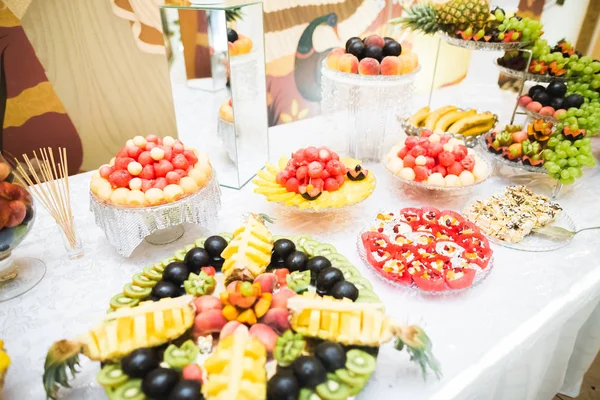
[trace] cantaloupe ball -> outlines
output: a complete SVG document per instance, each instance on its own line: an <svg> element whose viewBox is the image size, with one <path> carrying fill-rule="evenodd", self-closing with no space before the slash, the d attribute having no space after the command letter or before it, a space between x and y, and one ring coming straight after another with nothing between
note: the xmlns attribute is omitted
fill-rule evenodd
<svg viewBox="0 0 600 400"><path fill-rule="evenodd" d="M440 141L440 135L436 133L434 133L429 136L429 141L433 143L441 142Z"/></svg>
<svg viewBox="0 0 600 400"><path fill-rule="evenodd" d="M133 141L134 145L140 148L144 149L148 141L142 136L138 136L140 135L133 137Z"/></svg>
<svg viewBox="0 0 600 400"><path fill-rule="evenodd" d="M407 180L411 180L411 181L415 179L415 174L412 168L410 168L406 167L401 170L399 174L400 177Z"/></svg>
<svg viewBox="0 0 600 400"><path fill-rule="evenodd" d="M483 162L476 162L472 172L476 180L479 181L485 179L489 173L489 171L487 165Z"/></svg>
<svg viewBox="0 0 600 400"><path fill-rule="evenodd" d="M140 190L132 190L128 193L127 198L127 204L131 206L140 206L144 205L145 201L145 197L144 193Z"/></svg>
<svg viewBox="0 0 600 400"><path fill-rule="evenodd" d="M395 158L391 160L388 164L388 168L395 174L399 174L402 169L404 168L402 159L395 157Z"/></svg>
<svg viewBox="0 0 600 400"><path fill-rule="evenodd" d="M150 154L152 159L153 159L156 161L158 161L164 158L164 152L161 148L157 147L153 147L155 148L152 148Z"/></svg>
<svg viewBox="0 0 600 400"><path fill-rule="evenodd" d="M448 142L449 143L457 146L460 145L464 145L464 141L461 140L457 138L452 137Z"/></svg>
<svg viewBox="0 0 600 400"><path fill-rule="evenodd" d="M440 186L445 186L445 181L444 176L440 173L432 173L428 178L427 183L431 185Z"/></svg>
<svg viewBox="0 0 600 400"><path fill-rule="evenodd" d="M115 157L113 157L109 162L109 166L113 167L115 163Z"/></svg>
<svg viewBox="0 0 600 400"><path fill-rule="evenodd" d="M126 205L127 203L127 198L130 191L129 189L125 188L116 188L112 193L110 197L110 201L114 204L119 205Z"/></svg>
<svg viewBox="0 0 600 400"><path fill-rule="evenodd" d="M475 177L470 171L466 170L460 173L459 178L461 182L462 185L466 186L471 185L475 183Z"/></svg>
<svg viewBox="0 0 600 400"><path fill-rule="evenodd" d="M197 152L196 155L198 159L197 164L196 162L195 169L196 167L199 168L205 166L210 166L210 160L208 156L205 152Z"/></svg>
<svg viewBox="0 0 600 400"><path fill-rule="evenodd" d="M101 179L96 182L96 190L95 194L96 194L98 198L104 201L109 201L113 192L112 186L111 186L110 182L105 179Z"/></svg>
<svg viewBox="0 0 600 400"><path fill-rule="evenodd" d="M170 136L167 136L163 138L163 145L170 147L173 147L174 143L175 145L175 140L174 138Z"/></svg>
<svg viewBox="0 0 600 400"><path fill-rule="evenodd" d="M197 168L193 168L193 169L189 171L188 176L194 180L199 187L203 187L207 184L209 177L209 175L203 170Z"/></svg>
<svg viewBox="0 0 600 400"><path fill-rule="evenodd" d="M184 192L181 186L180 186L176 184L170 184L165 187L164 190L165 199L169 202L175 201L181 197L183 196Z"/></svg>
<svg viewBox="0 0 600 400"><path fill-rule="evenodd" d="M135 147L135 145L132 139L128 139L130 140L127 140L125 146L128 147Z"/></svg>
<svg viewBox="0 0 600 400"><path fill-rule="evenodd" d="M452 186L460 186L461 183L459 177L455 175L448 174L444 179L445 181L445 186L451 187Z"/></svg>
<svg viewBox="0 0 600 400"><path fill-rule="evenodd" d="M140 178L136 177L137 178L132 178L129 182L129 188L132 190L140 190L142 186L142 181Z"/></svg>
<svg viewBox="0 0 600 400"><path fill-rule="evenodd" d="M454 146L454 145L449 142L443 145L443 150L449 152L453 152Z"/></svg>
<svg viewBox="0 0 600 400"><path fill-rule="evenodd" d="M127 165L127 169L130 174L134 176L136 176L140 174L142 170L143 167L142 166L139 162L133 161Z"/></svg>
<svg viewBox="0 0 600 400"><path fill-rule="evenodd" d="M419 166L423 166L426 165L427 161L426 157L422 155L418 156L417 156L415 160L415 164Z"/></svg>
<svg viewBox="0 0 600 400"><path fill-rule="evenodd" d="M145 193L145 204L154 206L162 203L164 199L164 193L161 189L155 188L149 188Z"/></svg>
<svg viewBox="0 0 600 400"><path fill-rule="evenodd" d="M181 178L179 184L182 188L183 190L186 194L190 194L194 193L199 189L198 185L194 179L188 176Z"/></svg>

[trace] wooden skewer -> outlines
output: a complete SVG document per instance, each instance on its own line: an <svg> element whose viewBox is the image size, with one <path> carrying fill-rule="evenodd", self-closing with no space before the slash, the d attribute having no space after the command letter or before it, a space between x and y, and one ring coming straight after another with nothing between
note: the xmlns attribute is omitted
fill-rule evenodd
<svg viewBox="0 0 600 400"><path fill-rule="evenodd" d="M23 153L23 157L26 167L17 160L14 172L17 179L22 185L27 186L60 227L72 248L76 248L78 244L71 206L69 181L68 176L68 162L66 148L58 148L58 164L51 148L39 148L40 157L34 150L33 154L35 162L39 169L39 175L30 159Z"/></svg>

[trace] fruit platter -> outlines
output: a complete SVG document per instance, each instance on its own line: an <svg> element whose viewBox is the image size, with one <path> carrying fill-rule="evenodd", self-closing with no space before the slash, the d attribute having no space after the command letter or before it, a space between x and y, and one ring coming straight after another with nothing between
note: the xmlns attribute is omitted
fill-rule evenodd
<svg viewBox="0 0 600 400"><path fill-rule="evenodd" d="M375 188L376 182L373 173L362 166L360 161L348 158L340 158L338 154L326 147L318 147L310 146L293 152L292 158L282 157L277 166L267 162L265 169L259 171L253 182L257 187L254 192L265 196L269 202L280 203L298 210L304 210L310 212L320 212L334 210L359 203L369 197Z"/></svg>
<svg viewBox="0 0 600 400"><path fill-rule="evenodd" d="M473 50L485 50L494 51L520 48L540 37L542 33L542 24L538 21L527 18L509 14L499 7L491 8L489 2L484 0L452 0L440 5L432 3L416 3L407 9L404 16L390 21L391 24L399 24L414 31L420 31L426 34L438 34L449 44Z"/></svg>
<svg viewBox="0 0 600 400"><path fill-rule="evenodd" d="M402 48L401 44L394 39L389 37L384 38L378 35L374 34L362 39L358 37L353 37L347 40L344 48L335 48L330 51L326 60L326 66L331 70L349 74L357 74L365 76L390 76L410 74L417 71L419 66L418 58L416 54Z"/></svg>
<svg viewBox="0 0 600 400"><path fill-rule="evenodd" d="M429 190L447 190L468 189L486 180L491 175L491 168L484 159L476 155L473 149L467 148L463 141L446 134L439 135L428 130L423 130L420 137L408 136L390 149L384 160L387 169L405 184Z"/></svg>
<svg viewBox="0 0 600 400"><path fill-rule="evenodd" d="M439 134L448 134L463 140L468 147L474 147L477 143L477 137L490 131L494 128L498 119L497 115L490 112L481 112L471 109L465 109L450 105L431 110L429 106L424 107L408 118L401 118L402 127L407 135L418 136L424 130L432 131Z"/></svg>
<svg viewBox="0 0 600 400"><path fill-rule="evenodd" d="M102 365L96 379L111 399L166 399L173 400L208 399L318 399L331 400L352 398L361 391L374 371L379 346L394 339L397 350L406 349L425 374L429 368L438 375L439 369L431 352L431 342L421 327L401 325L386 316L383 305L372 290L372 286L345 257L337 252L334 246L316 241L308 236L274 237L266 226L267 216L250 214L242 225L231 234L223 234L201 239L177 252L170 258L146 268L125 285L124 290L110 299L110 307L103 321L73 340L62 340L51 346L46 357L43 380L47 395L53 399L60 398L59 387L69 387L67 369L74 376L80 353Z"/></svg>
<svg viewBox="0 0 600 400"><path fill-rule="evenodd" d="M560 226L574 232L575 226L573 222L558 203L550 201L547 197L536 193L524 186L509 186L502 192L486 198L472 202L462 211L465 219L473 223L493 242L513 249L529 251L548 251L555 250L569 243L569 241L557 241L550 236L536 233L538 229L550 226Z"/></svg>
<svg viewBox="0 0 600 400"><path fill-rule="evenodd" d="M584 98L580 95L575 93L566 95L567 89L567 84L552 79L546 87L539 85L532 86L528 91L526 95L521 96L518 101L520 107L533 119L544 119L555 123L559 118L563 119L568 116L567 110L573 109L572 114L584 104Z"/></svg>
<svg viewBox="0 0 600 400"><path fill-rule="evenodd" d="M456 212L448 210L441 211L432 207L404 208L397 212L383 212L378 214L374 223L360 235L358 246L363 261L383 280L398 287L407 288L426 293L442 293L463 291L482 281L491 271L493 264L493 252L487 240L478 227Z"/></svg>
<svg viewBox="0 0 600 400"><path fill-rule="evenodd" d="M153 234L171 228L180 227L172 232L178 236L173 239L168 235L161 239L162 243L174 240L184 233L180 225L186 222L206 225L212 223L220 206L220 191L216 177L207 155L185 145L179 140L168 136L161 139L154 135L133 137L126 144L109 163L100 167L92 177L90 185L90 206L95 216L96 224L103 229L109 241L121 255L128 256L143 239ZM151 242L159 243L158 239Z"/></svg>

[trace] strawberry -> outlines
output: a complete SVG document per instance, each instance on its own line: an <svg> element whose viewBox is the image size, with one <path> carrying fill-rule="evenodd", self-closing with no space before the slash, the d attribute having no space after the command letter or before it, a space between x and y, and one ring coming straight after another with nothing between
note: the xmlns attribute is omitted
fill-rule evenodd
<svg viewBox="0 0 600 400"><path fill-rule="evenodd" d="M183 153L187 160L188 160L189 164L194 165L198 162L198 158L195 153L191 150L184 150L184 152Z"/></svg>
<svg viewBox="0 0 600 400"><path fill-rule="evenodd" d="M179 143L175 143L172 148L174 154L180 154L184 153L185 149L183 144Z"/></svg>
<svg viewBox="0 0 600 400"><path fill-rule="evenodd" d="M323 172L323 165L318 161L312 161L308 166L308 175L312 178L319 178L321 175L322 170Z"/></svg>
<svg viewBox="0 0 600 400"><path fill-rule="evenodd" d="M431 173L440 173L444 178L447 174L447 171L445 167L441 165L438 165L433 168L432 167Z"/></svg>
<svg viewBox="0 0 600 400"><path fill-rule="evenodd" d="M335 191L339 190L340 186L337 180L334 178L328 177L324 182L324 190L327 191Z"/></svg>
<svg viewBox="0 0 600 400"><path fill-rule="evenodd" d="M181 178L179 174L178 173L174 171L171 171L167 173L165 177L168 184L178 184Z"/></svg>
<svg viewBox="0 0 600 400"><path fill-rule="evenodd" d="M415 181L420 182L425 181L427 180L429 175L429 171L426 167L422 166L416 166L413 168L415 175Z"/></svg>
<svg viewBox="0 0 600 400"><path fill-rule="evenodd" d="M405 141L405 145L409 150L413 148L418 142L418 138L413 136L408 136Z"/></svg>
<svg viewBox="0 0 600 400"><path fill-rule="evenodd" d="M154 182L153 188L157 188L163 190L167 185L168 184L166 178L162 177L158 177Z"/></svg>
<svg viewBox="0 0 600 400"><path fill-rule="evenodd" d="M286 190L289 192L293 192L297 193L298 192L299 184L300 184L297 178L293 177L290 177L285 183Z"/></svg>
<svg viewBox="0 0 600 400"><path fill-rule="evenodd" d="M185 170L189 167L189 163L184 154L176 154L172 159L171 161L175 169L180 169Z"/></svg>
<svg viewBox="0 0 600 400"><path fill-rule="evenodd" d="M403 166L407 168L413 168L415 165L415 157L410 154L408 154L404 157L403 162Z"/></svg>
<svg viewBox="0 0 600 400"><path fill-rule="evenodd" d="M164 160L171 161L173 153L172 150L172 148L167 146L161 145L157 146L162 149L164 152Z"/></svg>
<svg viewBox="0 0 600 400"><path fill-rule="evenodd" d="M142 179L146 179L150 180L155 178L155 173L154 166L151 164L147 164L149 165L144 166L141 173L140 172L139 177Z"/></svg>
<svg viewBox="0 0 600 400"><path fill-rule="evenodd" d="M212 266L208 266L204 267L201 267L201 271L205 272L208 276L214 276L216 275L216 271L214 267Z"/></svg>
<svg viewBox="0 0 600 400"><path fill-rule="evenodd" d="M127 167L130 162L136 161L132 158L128 157L117 157L115 160L115 164L114 166L115 170L127 170Z"/></svg>
<svg viewBox="0 0 600 400"><path fill-rule="evenodd" d="M139 156L142 152L142 149L136 146L129 146L128 148L127 146L128 156L134 159L135 160L137 160Z"/></svg>
<svg viewBox="0 0 600 400"><path fill-rule="evenodd" d="M142 192L146 192L148 189L152 188L154 184L154 180L148 179L142 179L142 185L141 190Z"/></svg>
<svg viewBox="0 0 600 400"><path fill-rule="evenodd" d="M151 156L150 153L150 151L144 151L140 153L137 159L138 162L143 166L154 163L154 161Z"/></svg>
<svg viewBox="0 0 600 400"><path fill-rule="evenodd" d="M319 152L316 147L310 146L304 150L304 154L305 158L308 162L312 162L318 160L319 158Z"/></svg>
<svg viewBox="0 0 600 400"><path fill-rule="evenodd" d="M459 161L454 161L452 165L450 165L447 169L448 174L459 176L460 174L464 169L462 165Z"/></svg>
<svg viewBox="0 0 600 400"><path fill-rule="evenodd" d="M108 179L110 175L115 169L112 167L108 166L104 166L99 169L99 173L102 178L107 179Z"/></svg>
<svg viewBox="0 0 600 400"><path fill-rule="evenodd" d="M168 172L173 171L174 169L173 165L168 161L164 159L161 160L154 164L155 175L157 178L166 176Z"/></svg>
<svg viewBox="0 0 600 400"><path fill-rule="evenodd" d="M129 182L132 178L128 171L124 170L117 170L111 173L109 177L109 181L113 187L118 188L129 188Z"/></svg>
<svg viewBox="0 0 600 400"><path fill-rule="evenodd" d="M450 166L454 163L455 159L454 154L446 151L444 151L439 154L438 159L439 164L445 167L449 167Z"/></svg>

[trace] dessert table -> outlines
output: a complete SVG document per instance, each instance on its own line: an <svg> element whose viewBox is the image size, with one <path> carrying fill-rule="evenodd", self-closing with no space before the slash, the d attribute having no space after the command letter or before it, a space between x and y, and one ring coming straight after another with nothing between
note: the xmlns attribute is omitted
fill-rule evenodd
<svg viewBox="0 0 600 400"><path fill-rule="evenodd" d="M52 342L83 333L106 312L111 296L120 292L133 275L144 267L169 256L198 237L231 230L243 221L243 214L249 212L267 213L277 219L270 229L276 234L310 234L318 240L333 244L371 280L389 315L399 321L423 326L433 342L434 353L441 363L444 376L440 381L431 375L424 381L418 368L404 352L396 352L390 343L381 348L376 372L358 399L551 399L557 391L575 397L583 376L600 347L600 240L594 231L577 235L570 245L556 251L539 253L519 251L493 245L495 260L493 269L485 281L466 292L451 296L425 296L393 287L379 280L360 260L356 247L358 234L380 211L425 204L460 211L470 200L500 191L511 181L495 175L466 197L425 197L402 187L381 165L367 165L379 180L374 194L365 201L344 211L326 214L300 214L266 202L263 196L253 193L251 183L239 191L223 188L218 226L206 227L187 225L185 235L175 242L160 247L143 242L129 258L120 257L109 244L89 211L89 172L71 178L72 204L86 253L81 260L68 261L58 232L50 216L41 208L32 233L16 251L16 255L38 258L47 265L46 275L38 285L24 295L0 304L0 334L12 359L3 394L6 399L44 399L41 376L46 352ZM600 172L594 167L576 187L564 192L558 201L579 227L599 225ZM106 395L94 379L99 367L81 356L81 372L70 390L61 390L61 398L80 399L105 399ZM273 142L285 141L316 126L314 120L277 127L270 132ZM549 187L533 185L535 189L548 193Z"/></svg>

